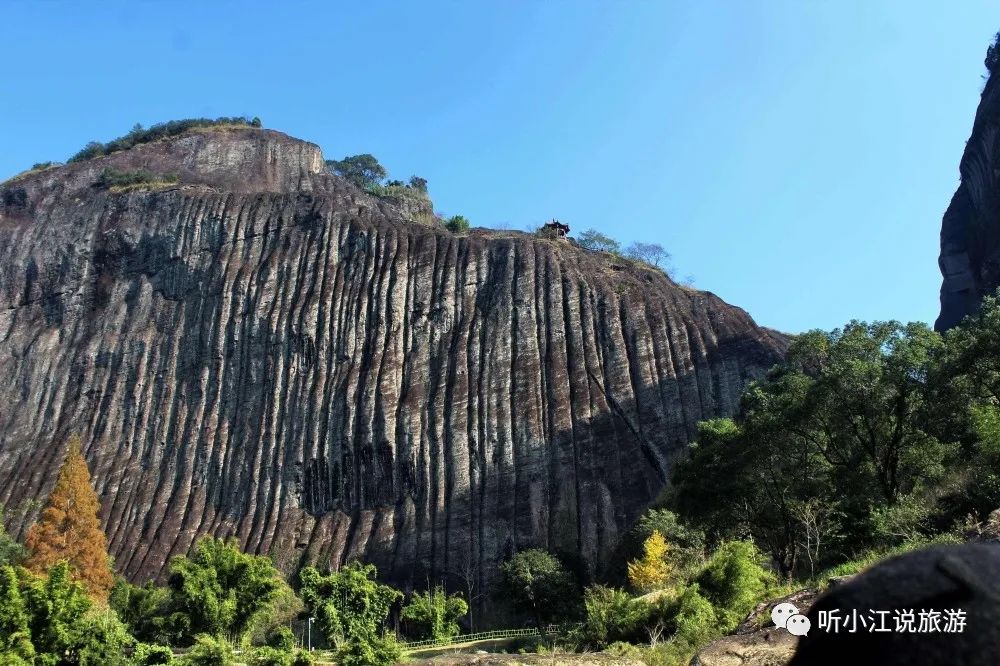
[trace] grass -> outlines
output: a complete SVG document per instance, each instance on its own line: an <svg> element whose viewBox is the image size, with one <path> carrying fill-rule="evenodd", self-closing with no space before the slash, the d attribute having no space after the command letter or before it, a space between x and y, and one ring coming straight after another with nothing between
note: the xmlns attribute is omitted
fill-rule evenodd
<svg viewBox="0 0 1000 666"><path fill-rule="evenodd" d="M176 175L164 175L156 174L144 169L124 171L109 168L105 168L101 173L95 185L106 188L111 192L118 193L144 189L161 189L175 184L179 181Z"/></svg>

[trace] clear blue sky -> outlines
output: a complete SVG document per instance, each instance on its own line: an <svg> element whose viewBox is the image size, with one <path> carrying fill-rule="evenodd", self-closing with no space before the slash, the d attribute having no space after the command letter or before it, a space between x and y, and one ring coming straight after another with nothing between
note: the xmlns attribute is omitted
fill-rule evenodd
<svg viewBox="0 0 1000 666"><path fill-rule="evenodd" d="M934 321L940 281L936 263L940 218L958 181L958 163L978 101L985 48L1000 25L1000 5L994 1L868 0L696 1L424 2L401 3L7 2L0 8L0 59L5 65L0 100L0 180L42 160L63 160L91 139L108 140L134 125L192 116L259 115L267 126L320 144L328 158L370 151L397 177L425 176L439 211L465 214L475 225L524 227L557 216L578 231L591 226L621 239L659 242L673 254L678 274L748 310L760 323L792 332L839 326L852 318Z"/></svg>

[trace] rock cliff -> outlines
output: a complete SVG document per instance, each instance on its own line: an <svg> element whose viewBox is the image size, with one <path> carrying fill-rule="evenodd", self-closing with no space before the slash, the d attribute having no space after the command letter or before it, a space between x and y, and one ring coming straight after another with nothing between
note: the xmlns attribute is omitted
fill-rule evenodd
<svg viewBox="0 0 1000 666"><path fill-rule="evenodd" d="M992 293L1000 284L1000 67L994 67L994 72L986 82L970 136L960 163L961 182L943 218L939 263L943 278L941 290L941 310L934 327L941 332L958 324L964 316L977 311L983 296Z"/></svg>
<svg viewBox="0 0 1000 666"><path fill-rule="evenodd" d="M690 440L700 419L734 412L741 388L779 360L788 341L711 294L681 287L660 272L527 233L474 231L464 237L410 221L398 207L325 172L318 147L272 131L247 128L197 131L95 159L27 174L0 185L0 501L9 507L44 498L53 485L69 433L80 434L102 504L102 518L117 569L135 580L159 574L171 556L185 553L198 535L235 536L250 551L271 553L287 571L307 561L333 565L358 556L370 560L393 580L423 585L427 576L483 589L504 557L519 548L537 545L567 554L592 570L602 567L626 529L664 488L672 462ZM179 182L119 193L94 185L105 167L175 174ZM9 528L22 535L34 513L8 515Z"/></svg>

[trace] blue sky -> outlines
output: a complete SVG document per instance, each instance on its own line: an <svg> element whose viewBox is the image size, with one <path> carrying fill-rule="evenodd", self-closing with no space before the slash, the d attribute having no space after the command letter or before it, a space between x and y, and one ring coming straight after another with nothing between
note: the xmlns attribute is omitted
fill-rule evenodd
<svg viewBox="0 0 1000 666"><path fill-rule="evenodd" d="M671 252L678 274L748 310L760 323L791 332L839 326L852 318L934 321L940 280L936 262L940 219L958 181L958 163L978 101L986 46L1000 26L1000 4L979 0L957 2L848 0L597 2L434 2L401 3L99 3L7 2L0 9L0 56L6 65L0 97L0 180L43 160L63 160L91 139L106 140L127 132L132 125L193 116L258 115L267 127L319 143L328 158L371 151L395 177L424 176L439 211L467 215L475 225L526 227L556 216L579 231L592 226L621 240L659 242Z"/></svg>

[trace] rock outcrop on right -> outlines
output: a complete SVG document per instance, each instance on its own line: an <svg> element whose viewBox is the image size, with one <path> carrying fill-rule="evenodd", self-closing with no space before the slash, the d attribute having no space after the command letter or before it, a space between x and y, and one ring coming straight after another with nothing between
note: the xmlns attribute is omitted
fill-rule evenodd
<svg viewBox="0 0 1000 666"><path fill-rule="evenodd" d="M986 65L990 74L983 91L970 138L967 143L960 165L961 182L943 218L939 263L943 278L941 290L941 311L934 327L941 332L956 325L967 315L977 311L983 297L1000 286L1000 62L995 44L987 51Z"/></svg>

